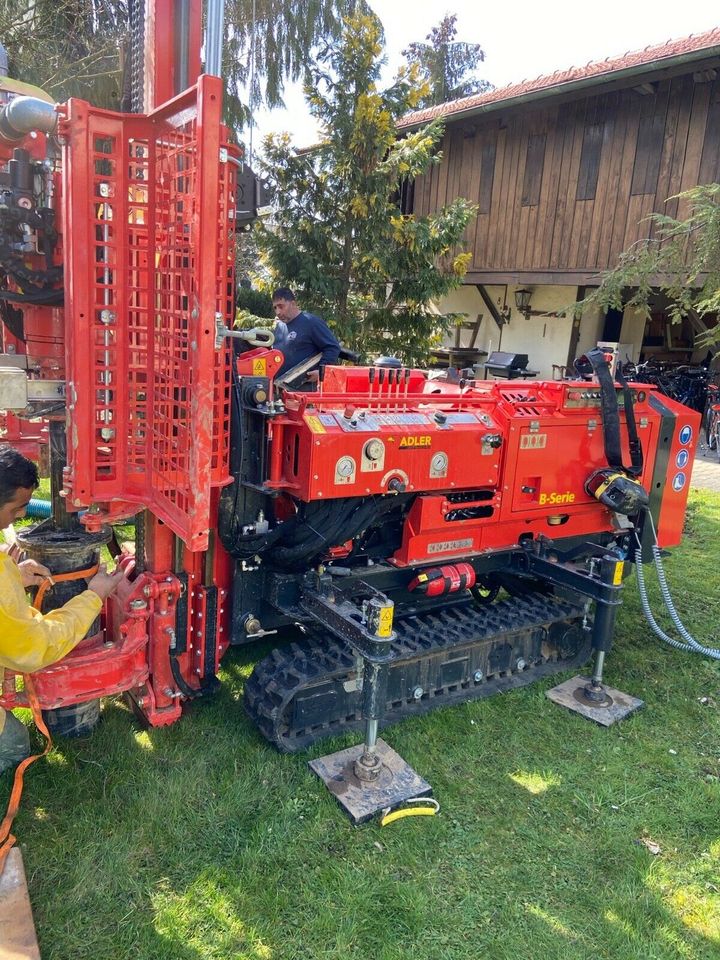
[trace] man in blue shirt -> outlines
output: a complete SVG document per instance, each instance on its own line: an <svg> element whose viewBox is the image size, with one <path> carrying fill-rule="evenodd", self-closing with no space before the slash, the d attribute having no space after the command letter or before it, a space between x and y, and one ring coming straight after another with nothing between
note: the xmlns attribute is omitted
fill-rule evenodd
<svg viewBox="0 0 720 960"><path fill-rule="evenodd" d="M272 295L273 306L277 320L275 346L283 353L285 360L277 375L281 375L315 354L322 354L318 365L323 366L336 363L340 352L340 344L322 318L299 309L294 292L288 288L278 288ZM318 371L313 371L306 376L311 380L318 380Z"/></svg>

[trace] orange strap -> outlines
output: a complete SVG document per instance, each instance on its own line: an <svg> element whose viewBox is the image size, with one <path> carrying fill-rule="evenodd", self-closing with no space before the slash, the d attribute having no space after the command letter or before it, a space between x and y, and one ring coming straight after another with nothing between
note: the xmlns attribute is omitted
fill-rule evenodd
<svg viewBox="0 0 720 960"><path fill-rule="evenodd" d="M31 677L23 674L25 689L35 724L46 739L45 747L42 753L31 756L22 761L16 768L13 785L5 817L0 825L0 875L3 870L6 857L16 841L15 836L10 832L13 821L18 811L22 794L24 774L27 768L37 760L47 754L52 746L52 739L45 723Z"/></svg>
<svg viewBox="0 0 720 960"><path fill-rule="evenodd" d="M47 755L52 746L52 738L45 723L31 676L23 673L24 687L35 724L46 739L45 747L42 753L30 756L21 762L16 768L13 785L5 817L0 825L0 874L2 874L6 857L17 840L10 831L21 801L25 771L37 760ZM98 571L98 564L91 569L56 575L43 581L36 594L33 606L40 611L46 590L56 582L71 581L91 577Z"/></svg>
<svg viewBox="0 0 720 960"><path fill-rule="evenodd" d="M55 574L51 577L45 579L39 587L32 605L36 610L41 610L43 600L48 589L56 583L73 581L90 578L98 572L98 567L97 563L94 567L83 570L66 573Z"/></svg>

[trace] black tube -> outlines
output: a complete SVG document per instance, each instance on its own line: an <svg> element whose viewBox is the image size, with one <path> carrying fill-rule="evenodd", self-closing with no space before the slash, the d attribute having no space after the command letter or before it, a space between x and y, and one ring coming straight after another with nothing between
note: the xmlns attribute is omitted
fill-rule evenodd
<svg viewBox="0 0 720 960"><path fill-rule="evenodd" d="M12 157L7 164L11 185L15 189L28 193L32 193L33 189L33 172L30 160L30 156L29 152L21 148L14 148Z"/></svg>
<svg viewBox="0 0 720 960"><path fill-rule="evenodd" d="M25 303L33 305L60 306L64 303L64 290L59 290L39 291L32 293L24 294L11 292L6 290L0 290L0 299L13 303Z"/></svg>
<svg viewBox="0 0 720 960"><path fill-rule="evenodd" d="M333 523L320 530L313 525L310 529L310 535L298 543L277 548L273 553L273 560L284 564L302 559L311 556L326 546L332 546L352 538L354 530L357 524L357 515L363 507L356 507L349 517L341 516ZM376 509L372 501L363 512L363 516L367 513L369 518ZM347 506L347 501L339 501L344 505L343 514Z"/></svg>
<svg viewBox="0 0 720 960"><path fill-rule="evenodd" d="M175 682L181 693L188 699L197 699L215 691L217 684L217 680L213 677L214 682L210 681L202 684L197 689L190 687L182 676L177 658L174 654L170 653L169 657L172 675Z"/></svg>
<svg viewBox="0 0 720 960"><path fill-rule="evenodd" d="M372 522L376 522L382 514L395 507L397 502L395 497L386 497L367 500L362 499L349 516L345 516L339 523L319 534L315 535L312 539L297 546L276 548L271 555L272 562L282 565L309 559L325 548L337 545L355 537ZM347 508L347 501L339 501L343 506L343 513Z"/></svg>
<svg viewBox="0 0 720 960"><path fill-rule="evenodd" d="M0 290L0 320L18 340L25 342L24 321L23 311L14 307L8 302L3 299L2 294L4 291Z"/></svg>
<svg viewBox="0 0 720 960"><path fill-rule="evenodd" d="M347 518L348 501L343 499L319 503L315 502L305 504L299 515L286 522L284 526L283 545L289 547L300 546L304 543L308 543L319 536L327 537L337 525Z"/></svg>
<svg viewBox="0 0 720 960"><path fill-rule="evenodd" d="M382 720L385 713L387 697L387 688L389 669L388 663L378 663L365 660L364 666L363 689L363 718L371 720Z"/></svg>
<svg viewBox="0 0 720 960"><path fill-rule="evenodd" d="M621 602L617 594L604 602L598 601L596 605L592 633L592 648L597 651L609 652L612 645L615 624L618 608ZM617 559L612 557L603 557L601 561L601 579L603 583L612 586L618 563Z"/></svg>

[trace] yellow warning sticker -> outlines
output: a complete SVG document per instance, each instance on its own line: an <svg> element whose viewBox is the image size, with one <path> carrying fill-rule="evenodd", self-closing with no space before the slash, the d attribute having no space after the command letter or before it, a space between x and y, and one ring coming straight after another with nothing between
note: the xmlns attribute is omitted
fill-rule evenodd
<svg viewBox="0 0 720 960"><path fill-rule="evenodd" d="M379 613L379 619L377 632L377 636L382 637L386 637L390 636L392 632L393 616L394 607L390 606L381 609Z"/></svg>
<svg viewBox="0 0 720 960"><path fill-rule="evenodd" d="M613 578L613 585L619 585L622 583L624 567L624 561L620 561L616 563Z"/></svg>
<svg viewBox="0 0 720 960"><path fill-rule="evenodd" d="M327 432L325 427L317 416L311 415L306 415L304 419L311 432L318 434L324 434Z"/></svg>
<svg viewBox="0 0 720 960"><path fill-rule="evenodd" d="M266 358L258 358L253 360L252 368L254 376L267 376L267 363Z"/></svg>

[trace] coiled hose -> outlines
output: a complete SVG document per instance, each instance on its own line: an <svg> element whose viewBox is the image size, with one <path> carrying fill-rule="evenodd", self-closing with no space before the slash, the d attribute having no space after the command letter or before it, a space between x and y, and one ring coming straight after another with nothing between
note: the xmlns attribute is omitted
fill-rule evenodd
<svg viewBox="0 0 720 960"><path fill-rule="evenodd" d="M650 608L643 569L641 544L636 532L635 536L638 546L635 552L635 563L638 586L643 612L653 632L664 642L677 649L700 654L716 660L720 660L720 649L705 646L697 642L687 630L679 617L670 593L662 561L652 516L648 511L647 515L653 532L653 543L651 549L664 604L678 632L685 642L674 639L666 634L657 623Z"/></svg>
<svg viewBox="0 0 720 960"><path fill-rule="evenodd" d="M36 498L32 498L27 505L27 510L26 515L31 518L50 518L52 511L52 505L50 501L47 501Z"/></svg>

